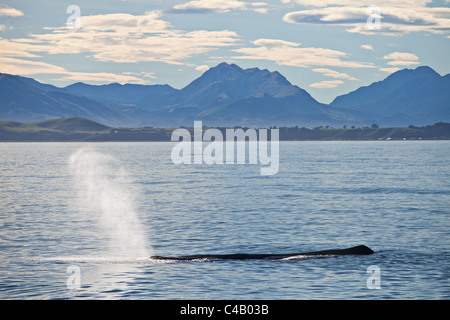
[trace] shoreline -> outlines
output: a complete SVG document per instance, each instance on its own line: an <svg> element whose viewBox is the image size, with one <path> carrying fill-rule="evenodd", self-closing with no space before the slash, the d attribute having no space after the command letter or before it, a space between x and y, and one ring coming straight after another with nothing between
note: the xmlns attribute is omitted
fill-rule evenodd
<svg viewBox="0 0 450 320"><path fill-rule="evenodd" d="M33 122L0 121L0 142L171 142L172 133L179 128L156 128L152 127L132 128L119 128L107 126L85 118L74 117ZM450 140L450 124L439 122L433 125L419 127L411 125L407 127L380 127L376 126L359 128L333 128L320 126L312 128L300 127L269 127L279 131L279 141L424 141L428 140L439 141ZM228 129L241 129L245 131L253 128L243 127L217 127L223 134ZM192 134L194 131L194 127L181 127L187 130ZM205 126L201 129L206 130L210 128ZM271 139L269 133L267 140Z"/></svg>

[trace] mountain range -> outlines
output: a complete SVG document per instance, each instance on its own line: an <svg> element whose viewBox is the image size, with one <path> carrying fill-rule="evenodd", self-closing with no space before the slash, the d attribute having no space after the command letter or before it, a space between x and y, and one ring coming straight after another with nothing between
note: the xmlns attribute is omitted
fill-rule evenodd
<svg viewBox="0 0 450 320"><path fill-rule="evenodd" d="M450 74L442 76L429 67L425 66L397 71L383 80L338 97L328 105L319 103L305 90L292 84L277 71L272 72L255 68L243 69L234 64L221 63L205 72L198 78L182 89L176 89L168 85L148 85L126 84L91 85L79 82L62 88L42 83L30 78L0 73L0 120L33 121L75 116L84 117L110 126L135 127L151 126L156 127L169 127L192 126L194 120L202 120L206 126L240 126L257 127L280 126L369 126L374 123L383 126L429 125L438 122L450 122Z"/></svg>

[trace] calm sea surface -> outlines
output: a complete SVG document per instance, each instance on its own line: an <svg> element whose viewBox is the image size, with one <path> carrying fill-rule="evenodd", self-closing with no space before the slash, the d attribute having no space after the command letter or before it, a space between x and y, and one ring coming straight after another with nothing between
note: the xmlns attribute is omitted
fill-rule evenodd
<svg viewBox="0 0 450 320"><path fill-rule="evenodd" d="M260 176L260 165L174 165L170 158L173 143L0 143L0 299L450 299L450 141L378 141L372 142L281 142L279 172L273 176ZM286 260L162 262L149 259L150 255L176 255L222 253L282 253L350 247L362 244L367 245L377 252L369 256L339 256ZM380 289L368 288L368 266L379 267ZM89 147L89 152L71 158L79 149Z"/></svg>

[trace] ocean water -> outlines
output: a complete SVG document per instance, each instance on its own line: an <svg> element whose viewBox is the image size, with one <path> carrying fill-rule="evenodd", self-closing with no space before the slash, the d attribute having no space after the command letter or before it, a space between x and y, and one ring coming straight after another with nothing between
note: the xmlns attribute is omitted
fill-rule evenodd
<svg viewBox="0 0 450 320"><path fill-rule="evenodd" d="M171 160L172 143L0 143L0 299L320 299L450 299L450 141L378 141L373 142L281 142L279 172L272 176L260 176L260 165L174 165ZM194 254L259 253L283 253L351 247L362 243L377 251L370 256L335 256L286 260L164 262L150 259L151 255L172 256ZM376 283L367 268L378 269Z"/></svg>

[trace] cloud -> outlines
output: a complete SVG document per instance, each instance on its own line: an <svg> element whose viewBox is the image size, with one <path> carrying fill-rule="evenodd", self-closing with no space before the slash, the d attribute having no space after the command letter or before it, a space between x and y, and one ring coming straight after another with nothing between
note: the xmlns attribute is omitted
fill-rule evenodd
<svg viewBox="0 0 450 320"><path fill-rule="evenodd" d="M60 74L68 72L64 68L43 62L7 57L1 56L0 59L0 69L2 73L6 73L16 75L23 75L46 74Z"/></svg>
<svg viewBox="0 0 450 320"><path fill-rule="evenodd" d="M357 79L345 73L341 73L330 69L324 68L314 68L316 69L312 69L312 71L320 73L324 74L323 75L339 79L354 80L356 81Z"/></svg>
<svg viewBox="0 0 450 320"><path fill-rule="evenodd" d="M415 65L420 63L416 61L391 61L387 63L388 65L395 66L401 65L404 66Z"/></svg>
<svg viewBox="0 0 450 320"><path fill-rule="evenodd" d="M367 7L375 4L380 7L385 6L390 6L394 5L403 6L423 6L427 4L432 2L432 0L377 0L376 2L372 0L319 0L321 1L313 0L282 0L283 3L296 3L305 6L319 7L340 6L363 6Z"/></svg>
<svg viewBox="0 0 450 320"><path fill-rule="evenodd" d="M153 61L176 65L195 66L186 62L187 58L216 50L223 47L233 46L238 40L238 36L235 32L227 30L212 31L202 30L184 31L173 28L171 24L161 18L161 12L155 11L150 11L140 15L120 13L85 16L81 17L81 29L73 30L65 26L53 28L48 27L43 28L42 32L30 34L25 38L7 39L0 38L0 57L2 57L0 67L3 72L26 75L39 74L60 74L62 80L70 80L96 82L144 83L146 78L155 78L154 73L143 73L137 74L125 73L117 74L105 72L73 72L48 63L36 61L41 55L80 54L97 61L119 63L135 63Z"/></svg>
<svg viewBox="0 0 450 320"><path fill-rule="evenodd" d="M277 39L259 39L252 42L256 47L242 48L231 50L242 55L231 57L234 59L261 60L274 61L277 65L302 67L306 68L312 66L327 66L355 68L374 68L372 64L367 63L344 60L349 54L340 51L322 48L302 47L300 43L291 42Z"/></svg>
<svg viewBox="0 0 450 320"><path fill-rule="evenodd" d="M233 0L194 0L183 4L175 5L172 9L174 13L203 13L214 12L221 13L228 12L231 10L242 9L246 8L246 3L241 1Z"/></svg>
<svg viewBox="0 0 450 320"><path fill-rule="evenodd" d="M371 45L367 44L363 44L362 46L361 44L361 48L368 50L373 50L373 47Z"/></svg>
<svg viewBox="0 0 450 320"><path fill-rule="evenodd" d="M384 56L383 59L394 60L418 60L418 57L414 54L402 52L394 52Z"/></svg>
<svg viewBox="0 0 450 320"><path fill-rule="evenodd" d="M76 72L45 62L36 61L44 55L80 54L97 61L119 63L135 63L153 61L176 65L195 66L186 62L187 58L216 50L223 47L234 46L238 40L238 36L235 32L227 30L212 31L202 30L184 31L173 28L171 24L161 18L161 11L150 11L140 15L135 15L122 13L81 16L81 30L72 30L66 26L58 27L46 27L39 33L32 33L23 38L9 39L0 38L0 68L1 72L24 75L47 74L60 74L60 80L71 81L135 83L144 83L149 79L155 79L155 74L150 72L130 73L125 72L118 74L107 72ZM201 70L207 66L200 66Z"/></svg>
<svg viewBox="0 0 450 320"><path fill-rule="evenodd" d="M4 4L0 4L0 17L4 16L15 17L23 16L24 14L23 12L19 10L8 6Z"/></svg>
<svg viewBox="0 0 450 320"><path fill-rule="evenodd" d="M165 11L168 13L226 13L232 10L249 10L263 14L268 12L268 8L262 8L268 4L264 2L257 2L251 3L243 1L233 0L192 0L194 1L189 1L183 4L179 4L168 10Z"/></svg>
<svg viewBox="0 0 450 320"><path fill-rule="evenodd" d="M337 87L344 82L340 80L331 80L329 81L323 81L311 84L310 87L322 89L323 88L333 88Z"/></svg>
<svg viewBox="0 0 450 320"><path fill-rule="evenodd" d="M393 66L408 66L416 64L419 64L419 62L415 61L390 61L389 60L388 65Z"/></svg>
<svg viewBox="0 0 450 320"><path fill-rule="evenodd" d="M266 39L262 38L254 41L253 42L254 45L259 46L271 48L272 47L297 47L301 45L301 43L292 42L278 39Z"/></svg>
<svg viewBox="0 0 450 320"><path fill-rule="evenodd" d="M156 78L155 73L151 72L123 72L120 74L127 75L132 75L142 77L155 79Z"/></svg>
<svg viewBox="0 0 450 320"><path fill-rule="evenodd" d="M389 73L393 73L402 69L398 68L381 68L378 70Z"/></svg>
<svg viewBox="0 0 450 320"><path fill-rule="evenodd" d="M66 27L52 28L45 28L46 33L32 34L27 39L15 39L9 44L25 46L21 51L30 54L37 52L44 52L50 54L86 54L98 61L124 63L135 63L147 61L154 61L181 65L185 59L221 48L233 45L237 42L237 33L227 30L216 31L196 30L188 32L175 29L167 22L161 19L161 12L151 11L141 15L134 15L121 13L86 16L81 17L81 30L71 30Z"/></svg>
<svg viewBox="0 0 450 320"><path fill-rule="evenodd" d="M0 57L0 68L1 72L9 74L25 76L40 74L57 74L62 76L58 80L80 81L108 83L114 82L123 83L128 83L145 84L145 81L137 77L125 73L123 74L117 74L105 72L92 73L80 72L71 72L62 67L43 62L7 57ZM144 77L147 75L143 74L141 75Z"/></svg>
<svg viewBox="0 0 450 320"><path fill-rule="evenodd" d="M384 56L383 59L388 60L392 60L387 63L388 65L395 66L406 66L418 64L420 63L418 61L419 59L415 54L402 52L394 52L392 53Z"/></svg>
<svg viewBox="0 0 450 320"><path fill-rule="evenodd" d="M264 14L268 13L269 9L267 8L255 8L251 10L258 13Z"/></svg>
<svg viewBox="0 0 450 320"><path fill-rule="evenodd" d="M149 72L140 72L140 73L143 77L155 79L156 78L155 73ZM126 74L124 71L123 74Z"/></svg>
<svg viewBox="0 0 450 320"><path fill-rule="evenodd" d="M450 8L444 7L426 7L430 0L422 0L410 1L402 0L398 1L388 0L381 0L376 2L377 7L373 7L373 1L366 1L346 0L342 1L332 0L319 1L307 0L286 1L289 2L294 2L311 8L304 10L287 13L283 18L284 22L298 24L310 24L340 26L347 27L346 31L354 33L369 34L400 35L412 32L425 32L437 34L445 34L450 32ZM372 24L374 18L380 18L379 29Z"/></svg>
<svg viewBox="0 0 450 320"><path fill-rule="evenodd" d="M201 65L199 66L198 66L194 69L198 71L204 72L210 69L210 67L206 65Z"/></svg>
<svg viewBox="0 0 450 320"><path fill-rule="evenodd" d="M36 50L36 46L31 44L23 43L21 39L11 40L0 38L0 57L26 57L30 58L35 57L39 57L39 55L33 54L31 52Z"/></svg>
<svg viewBox="0 0 450 320"><path fill-rule="evenodd" d="M94 73L76 72L67 72L60 80L78 81L89 82L112 83L119 83L124 84L128 83L141 84L145 84L146 82L139 78L130 75L122 74L117 74L105 72Z"/></svg>

